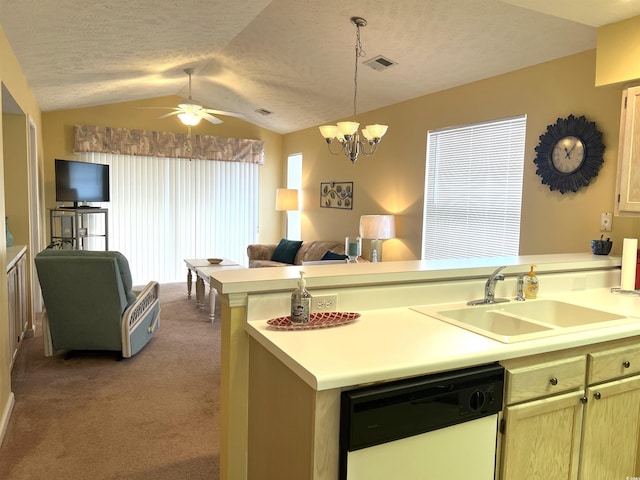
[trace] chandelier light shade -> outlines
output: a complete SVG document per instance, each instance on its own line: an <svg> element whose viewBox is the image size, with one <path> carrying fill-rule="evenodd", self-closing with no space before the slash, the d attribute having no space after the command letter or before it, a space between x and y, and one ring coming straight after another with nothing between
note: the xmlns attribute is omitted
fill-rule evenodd
<svg viewBox="0 0 640 480"><path fill-rule="evenodd" d="M298 210L299 206L298 197L299 197L297 189L277 189L276 194L276 211L285 211Z"/></svg>
<svg viewBox="0 0 640 480"><path fill-rule="evenodd" d="M360 217L360 237L367 239L371 239L371 261L374 262L382 261L382 240L395 238L395 219L394 215L364 215Z"/></svg>
<svg viewBox="0 0 640 480"><path fill-rule="evenodd" d="M376 150L377 146L387 131L388 126L378 124L368 125L361 130L363 141L358 133L359 123L354 121L350 122L338 122L337 125L327 125L319 127L321 134L325 139L331 154L336 155L342 153L348 157L352 163L356 162L360 153L366 156L372 155ZM366 26L367 22L364 18L358 17L352 17L350 22L356 26L355 63L354 86L353 113L354 120L357 114L358 70L358 58L366 55L362 47L360 37L360 28ZM334 151L331 146L335 138L341 146L340 151Z"/></svg>

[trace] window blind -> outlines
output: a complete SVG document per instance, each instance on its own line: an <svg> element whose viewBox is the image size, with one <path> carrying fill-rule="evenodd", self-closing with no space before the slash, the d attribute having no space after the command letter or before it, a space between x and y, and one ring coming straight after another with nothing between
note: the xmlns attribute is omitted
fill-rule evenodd
<svg viewBox="0 0 640 480"><path fill-rule="evenodd" d="M95 204L109 209L109 249L119 251L127 257L135 285L142 285L151 279L162 283L182 281L187 278L184 259L217 257L231 259L242 265L247 265L246 246L257 241L258 219L258 164L249 163L92 153L80 154L80 160L110 165L111 202Z"/></svg>
<svg viewBox="0 0 640 480"><path fill-rule="evenodd" d="M425 182L422 259L432 259L519 255L520 222L526 125L526 115L517 117L458 127L428 131Z"/></svg>

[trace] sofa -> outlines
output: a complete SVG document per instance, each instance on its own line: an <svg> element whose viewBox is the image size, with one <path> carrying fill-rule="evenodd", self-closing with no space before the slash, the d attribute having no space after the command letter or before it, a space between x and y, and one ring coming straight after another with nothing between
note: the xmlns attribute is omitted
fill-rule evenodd
<svg viewBox="0 0 640 480"><path fill-rule="evenodd" d="M332 241L316 241L298 242L282 239L279 244L252 244L247 247L247 252L250 268L287 266L294 265L301 265L305 262L316 262L324 260L330 263L337 261L345 261L346 256L344 255L345 247L344 241L340 242Z"/></svg>

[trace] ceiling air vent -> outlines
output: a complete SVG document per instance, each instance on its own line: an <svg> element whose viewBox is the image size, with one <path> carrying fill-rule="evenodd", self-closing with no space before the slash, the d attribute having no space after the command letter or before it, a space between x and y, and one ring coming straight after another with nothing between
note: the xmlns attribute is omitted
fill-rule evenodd
<svg viewBox="0 0 640 480"><path fill-rule="evenodd" d="M271 115L273 112L270 111L262 108L260 108L256 110L256 112L262 115L267 116Z"/></svg>
<svg viewBox="0 0 640 480"><path fill-rule="evenodd" d="M380 71L385 70L392 67L398 63L380 55L379 55L363 63L375 70Z"/></svg>

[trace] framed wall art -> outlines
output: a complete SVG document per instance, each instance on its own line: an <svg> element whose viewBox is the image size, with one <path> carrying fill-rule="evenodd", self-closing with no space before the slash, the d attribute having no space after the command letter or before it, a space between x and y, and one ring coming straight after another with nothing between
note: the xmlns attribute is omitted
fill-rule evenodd
<svg viewBox="0 0 640 480"><path fill-rule="evenodd" d="M353 182L321 182L320 187L320 206L324 208L353 209Z"/></svg>

